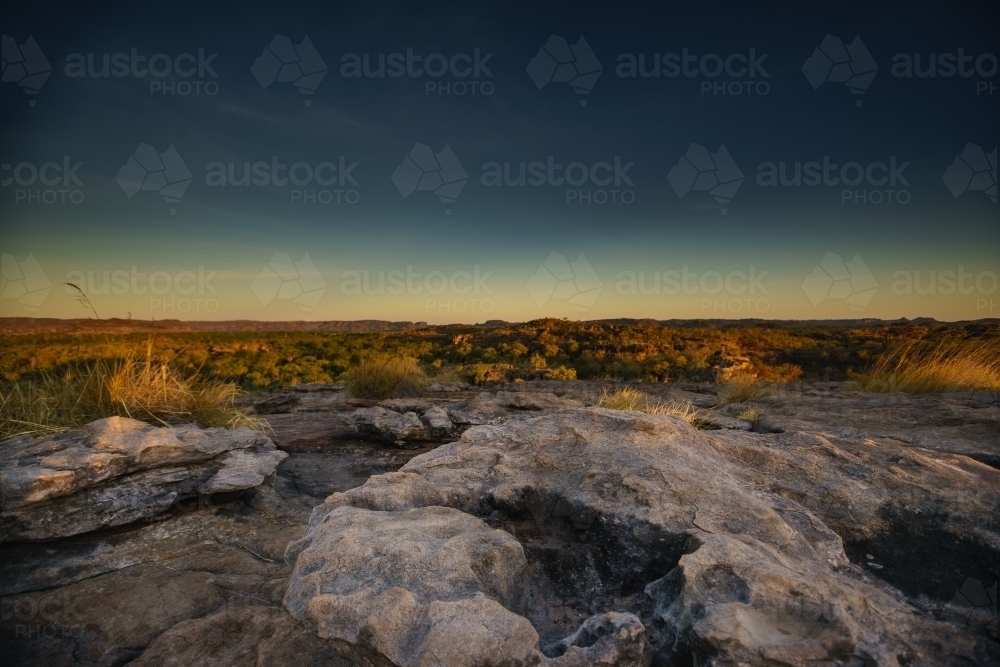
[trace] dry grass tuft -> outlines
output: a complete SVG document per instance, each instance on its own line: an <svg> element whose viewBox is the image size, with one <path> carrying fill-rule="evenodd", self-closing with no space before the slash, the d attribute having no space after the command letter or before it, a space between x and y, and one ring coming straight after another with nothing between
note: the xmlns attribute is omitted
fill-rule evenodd
<svg viewBox="0 0 1000 667"><path fill-rule="evenodd" d="M737 418L751 423L755 428L763 415L763 411L756 406L751 404L736 415Z"/></svg>
<svg viewBox="0 0 1000 667"><path fill-rule="evenodd" d="M627 387L611 391L604 387L594 406L616 410L643 412L649 414L679 417L697 428L701 428L707 425L703 420L698 417L696 411L689 402L662 401L634 388Z"/></svg>
<svg viewBox="0 0 1000 667"><path fill-rule="evenodd" d="M973 390L1000 391L1000 338L982 338L978 339L950 340L933 342L915 339L891 348L876 361L870 372L861 376L857 381L857 389L868 392L934 393Z"/></svg>
<svg viewBox="0 0 1000 667"><path fill-rule="evenodd" d="M354 398L381 399L420 396L423 392L428 380L417 359L408 357L374 357L364 360L346 372L347 391Z"/></svg>
<svg viewBox="0 0 1000 667"><path fill-rule="evenodd" d="M247 427L263 432L268 428L265 421L248 415L234 405L240 391L235 384L204 380L196 374L183 375L164 361L152 358L148 347L143 358L134 349L125 351L114 359L77 364L59 373L45 373L36 378L10 383L0 388L0 440L22 434L38 435L65 431L105 417L122 416L162 425L193 421L207 427Z"/></svg>
<svg viewBox="0 0 1000 667"><path fill-rule="evenodd" d="M719 406L756 400L762 397L770 395L773 393L753 375L742 374L734 376L721 386Z"/></svg>

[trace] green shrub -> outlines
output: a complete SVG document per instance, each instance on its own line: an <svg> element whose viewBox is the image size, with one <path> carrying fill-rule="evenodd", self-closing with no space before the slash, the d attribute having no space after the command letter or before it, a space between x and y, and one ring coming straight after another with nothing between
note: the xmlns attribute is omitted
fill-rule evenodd
<svg viewBox="0 0 1000 667"><path fill-rule="evenodd" d="M575 380L577 376L576 369L562 365L549 372L548 379L557 380Z"/></svg>

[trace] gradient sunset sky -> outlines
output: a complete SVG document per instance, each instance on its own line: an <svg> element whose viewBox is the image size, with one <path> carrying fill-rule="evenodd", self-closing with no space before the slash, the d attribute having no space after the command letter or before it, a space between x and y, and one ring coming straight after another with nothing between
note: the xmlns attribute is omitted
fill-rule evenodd
<svg viewBox="0 0 1000 667"><path fill-rule="evenodd" d="M4 68L18 67L32 37L53 71L33 95L5 68L2 98L2 173L0 233L4 280L0 316L84 317L88 314L61 283L79 283L102 318L313 320L377 319L446 322L570 317L845 319L931 316L944 320L1000 317L1000 220L995 199L1000 83L996 70L1000 10L985 3L817 5L789 10L778 3L576 4L574 9L547 9L538 3L316 3L289 8L279 3L87 3L87 9L23 3L3 9ZM168 201L154 188L128 194L121 171L143 143L164 155L172 145L192 178L178 201ZM327 185L218 185L218 162L240 179L246 163L271 163L346 166L350 174ZM768 164L833 164L856 163L876 180L895 162L898 183L767 186ZM452 202L432 190L408 191L405 158L421 161L421 144L437 155L449 147L468 179ZM830 75L815 88L806 75L837 42L866 48L878 71L857 93ZM494 162L516 177L521 163L561 164L606 165L580 185L489 185ZM701 184L736 166L744 179L728 202L684 183L682 157L700 154L694 143L716 155ZM440 76L348 76L354 54L376 69L380 54L408 54L454 67ZM80 76L74 65L134 52L172 70L165 76ZM268 80L269 53L282 51L277 34L302 47L293 54L307 70L319 56L326 71L320 82ZM546 72L547 57L564 59L553 35L566 39L578 79L568 83ZM669 76L662 56L687 53L690 75ZM622 76L640 53L648 73L660 55L661 76ZM905 63L918 58L924 72L933 53L936 77L905 77ZM446 156L436 156L446 181L456 173ZM739 68L752 52L757 61L753 79ZM709 76L716 64L729 61L734 72ZM595 83L587 57L586 46L601 67ZM854 73L866 71L856 49L851 51ZM970 75L946 76L953 60ZM49 183L31 176L46 163ZM76 179L61 175L68 161Z"/></svg>

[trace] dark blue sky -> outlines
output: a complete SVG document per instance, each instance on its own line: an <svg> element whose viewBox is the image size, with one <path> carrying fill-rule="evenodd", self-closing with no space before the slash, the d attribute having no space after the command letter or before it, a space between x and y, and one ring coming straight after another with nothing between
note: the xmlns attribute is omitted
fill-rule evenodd
<svg viewBox="0 0 1000 667"><path fill-rule="evenodd" d="M1000 220L984 183L996 181L998 10L987 3L845 5L784 3L574 4L317 3L299 5L204 3L88 3L88 7L7 6L0 25L23 55L31 35L53 69L37 94L27 95L11 73L0 88L3 112L0 248L8 257L0 315L79 316L74 299L57 285L72 276L113 316L280 319L407 319L435 321L618 316L655 317L996 317L1000 311ZM879 70L861 96L833 75L814 90L802 67L829 35L845 47L860 42ZM144 143L161 155L172 145L192 178L179 201L166 201L152 181L130 197L120 170ZM581 35L603 69L584 95L556 76L539 89L526 69L544 45L561 60L553 34L578 47ZM276 35L313 44L292 57L318 56L328 70L312 94L302 95L292 82L260 80L262 69L252 68ZM432 175L413 193L394 174L418 143L439 154L447 144L469 178L454 201L441 201ZM321 164L354 166L343 180L327 165L325 184L211 185L211 173L256 163L296 165L301 181ZM212 311L172 284L155 300L137 283L118 291L100 288L104 272L176 275L199 268L216 277L199 291L216 302ZM854 163L870 174L857 185L765 186L768 164L822 163L825 157L850 179ZM377 276L411 266L416 273L489 273L472 296L455 282L429 302L426 290L377 288ZM492 163L517 174L521 163L550 162L578 173L598 166L578 188L561 183L497 187L483 183ZM367 54L369 66L409 51L436 66L451 60L457 74L344 77L343 65ZM193 74L77 76L73 64L133 53ZM674 294L660 283L684 267L699 275L768 272L755 294L709 280ZM689 76L623 77L620 65L640 56L647 67L689 55ZM31 183L32 169L69 159L80 183ZM733 162L690 168L692 143L714 153L724 144ZM744 178L723 202L707 190L730 165ZM925 69L933 53L937 67L933 78L898 76L907 57ZM55 289L43 299L31 276L29 254ZM351 277L369 272L369 294L352 292ZM943 76L962 53L971 76ZM738 68L752 52L760 65L752 79ZM283 272L282 255L298 262L308 252L311 262ZM949 292L949 273L973 276ZM901 182L880 181L893 160ZM709 76L717 64L729 61L735 72ZM586 263L564 269L553 253ZM706 172L693 189L682 173ZM641 272L648 294L628 286ZM478 50L482 69L465 75ZM845 66L864 69L855 50ZM570 70L585 58L571 50ZM943 178L961 152L966 159Z"/></svg>

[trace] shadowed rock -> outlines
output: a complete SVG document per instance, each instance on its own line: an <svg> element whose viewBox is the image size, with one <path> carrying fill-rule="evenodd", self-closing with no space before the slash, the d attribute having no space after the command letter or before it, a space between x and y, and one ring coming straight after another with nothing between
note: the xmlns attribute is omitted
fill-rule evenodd
<svg viewBox="0 0 1000 667"><path fill-rule="evenodd" d="M159 514L186 498L250 489L261 484L288 455L277 450L267 437L248 429L199 428L193 424L161 429L129 418L111 417L65 433L39 438L21 436L6 440L0 447L0 481L3 491L3 510L0 516L0 542L58 538L129 523Z"/></svg>
<svg viewBox="0 0 1000 667"><path fill-rule="evenodd" d="M972 460L883 440L844 440L831 435L792 433L768 436L734 431L698 431L677 418L595 409L570 409L548 416L468 429L459 441L414 458L398 472L373 477L362 487L331 495L313 514L306 537L290 545L285 558L295 565L285 603L292 613L359 654L377 653L400 665L417 665L428 655L457 655L452 664L532 664L571 659L605 626L616 630L600 637L600 651L617 650L623 664L645 664L636 637L656 652L656 664L783 665L985 665L996 659L996 646L983 638L920 612L896 589L871 575L875 572L911 594L939 595L968 575L990 582L996 575L1000 541L994 519L1000 509L1000 472ZM916 525L903 537L932 536L928 544L909 543L922 562L893 563L900 556L888 548L906 521ZM450 632L437 633L427 611L436 604L471 604L476 604L452 623ZM505 583L521 561L520 592L471 576L477 563L498 563ZM478 549L435 547L437 563L422 577L398 578L396 574L426 567L428 539L465 545L477 539ZM523 545L523 562L511 538L493 537L481 521L460 519L455 509L508 529ZM497 636L480 630L481 625L507 633L503 652L495 653ZM875 549L852 563L844 544ZM385 546L386 552L374 559L362 534ZM448 536L442 536L428 517L447 518ZM599 621L604 614L627 611L635 618ZM530 620L538 635L518 630L520 616ZM918 592L914 579L926 575L932 585ZM464 656L496 655L496 662L480 662Z"/></svg>

